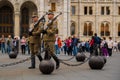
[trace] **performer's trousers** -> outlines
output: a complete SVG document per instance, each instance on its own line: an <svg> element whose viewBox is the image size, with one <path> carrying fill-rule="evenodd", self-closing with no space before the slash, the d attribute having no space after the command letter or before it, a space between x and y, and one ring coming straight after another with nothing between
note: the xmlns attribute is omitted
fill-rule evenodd
<svg viewBox="0 0 120 80"><path fill-rule="evenodd" d="M31 54L31 67L35 67L36 63L35 59L35 55ZM41 63L42 59L43 60L41 55L36 55Z"/></svg>
<svg viewBox="0 0 120 80"><path fill-rule="evenodd" d="M39 61L42 61L42 58L40 53L38 53L40 49L40 48L39 44L30 44L31 56L31 67L35 67L35 55L38 57Z"/></svg>
<svg viewBox="0 0 120 80"><path fill-rule="evenodd" d="M54 42L45 42L45 55L44 59L47 60L51 59L51 57L55 60L57 68L58 67L59 67L60 62L59 61L59 60L55 54L54 53L55 49L54 51L55 46L54 48Z"/></svg>

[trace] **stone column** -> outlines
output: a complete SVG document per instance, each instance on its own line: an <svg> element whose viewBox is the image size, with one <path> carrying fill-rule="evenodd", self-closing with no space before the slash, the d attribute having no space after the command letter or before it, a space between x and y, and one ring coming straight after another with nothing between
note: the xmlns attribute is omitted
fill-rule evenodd
<svg viewBox="0 0 120 80"><path fill-rule="evenodd" d="M79 21L80 19L80 28L79 37L81 38L83 35L83 30L84 32L83 26L84 28L84 23L82 21L83 16L81 15L83 15L82 12L82 1L81 0L79 1L80 3L80 12L79 10L80 14L79 12L80 17ZM83 11L84 11L84 10L83 9Z"/></svg>
<svg viewBox="0 0 120 80"><path fill-rule="evenodd" d="M95 19L96 17L95 21L96 19L95 24L95 33L99 34L97 35L100 36L99 32L100 33L98 25L98 14L99 16L98 11L98 0L96 0L96 12L95 17L96 15ZM93 32L93 34L94 34L94 33Z"/></svg>
<svg viewBox="0 0 120 80"><path fill-rule="evenodd" d="M78 0L78 37L80 38L82 34L81 29L82 25L81 27L81 21L80 19L81 15L80 17L81 13L80 14L81 10L80 12L81 4L81 0Z"/></svg>
<svg viewBox="0 0 120 80"><path fill-rule="evenodd" d="M58 30L59 34L58 35L63 38L63 17L61 17L65 14L61 13L63 14L61 15L57 18L58 23L58 27L59 31ZM59 14L59 12L63 12L63 6L60 5L63 5L63 1L59 1L59 4L58 2L57 7L56 14Z"/></svg>
<svg viewBox="0 0 120 80"><path fill-rule="evenodd" d="M113 36L112 34L113 38L114 42L116 39L116 27L115 23L116 21L115 17L116 13L115 15L116 11L116 0L114 0L113 9L113 26L112 31L113 29Z"/></svg>
<svg viewBox="0 0 120 80"><path fill-rule="evenodd" d="M68 36L70 36L70 6L71 0L64 0L64 6L63 19L64 19L63 22L63 39L67 37Z"/></svg>
<svg viewBox="0 0 120 80"><path fill-rule="evenodd" d="M20 36L20 11L15 11L15 12L14 16L15 14L14 25L14 36Z"/></svg>
<svg viewBox="0 0 120 80"><path fill-rule="evenodd" d="M45 5L44 0L40 0L39 3L40 1L39 12L38 10L39 13L40 18L44 13L44 3Z"/></svg>

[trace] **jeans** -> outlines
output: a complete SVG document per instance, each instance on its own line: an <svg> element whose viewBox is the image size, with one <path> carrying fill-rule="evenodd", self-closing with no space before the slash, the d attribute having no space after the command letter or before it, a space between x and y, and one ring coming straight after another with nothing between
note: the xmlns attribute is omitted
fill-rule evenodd
<svg viewBox="0 0 120 80"><path fill-rule="evenodd" d="M60 54L60 50L58 46L59 45L55 45L55 54Z"/></svg>
<svg viewBox="0 0 120 80"><path fill-rule="evenodd" d="M9 54L12 50L11 46L9 45L7 45L7 53Z"/></svg>
<svg viewBox="0 0 120 80"><path fill-rule="evenodd" d="M5 44L6 43L1 43L1 47L2 53L6 53Z"/></svg>
<svg viewBox="0 0 120 80"><path fill-rule="evenodd" d="M77 46L73 46L73 54L74 56L78 53Z"/></svg>

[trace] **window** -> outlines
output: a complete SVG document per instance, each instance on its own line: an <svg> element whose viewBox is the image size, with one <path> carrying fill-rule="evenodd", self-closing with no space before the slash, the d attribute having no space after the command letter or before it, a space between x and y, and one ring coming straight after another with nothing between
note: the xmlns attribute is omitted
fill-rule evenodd
<svg viewBox="0 0 120 80"><path fill-rule="evenodd" d="M88 25L88 35L91 36L93 35L92 30L92 24L90 22Z"/></svg>
<svg viewBox="0 0 120 80"><path fill-rule="evenodd" d="M120 24L119 22L118 29L118 36L120 36Z"/></svg>
<svg viewBox="0 0 120 80"><path fill-rule="evenodd" d="M109 36L110 35L109 28L109 24L107 23L104 24L103 22L101 25L101 36Z"/></svg>
<svg viewBox="0 0 120 80"><path fill-rule="evenodd" d="M75 6L72 6L72 15L75 15Z"/></svg>
<svg viewBox="0 0 120 80"><path fill-rule="evenodd" d="M86 36L92 36L93 34L92 29L92 25L89 21L89 23L84 23L84 30L83 35Z"/></svg>
<svg viewBox="0 0 120 80"><path fill-rule="evenodd" d="M84 15L87 15L87 7L85 5L84 10Z"/></svg>
<svg viewBox="0 0 120 80"><path fill-rule="evenodd" d="M28 12L29 12L27 8L25 6L22 10L22 23L24 24L28 24L29 23L29 19Z"/></svg>
<svg viewBox="0 0 120 80"><path fill-rule="evenodd" d="M110 7L106 6L108 7L101 7L101 15L110 15Z"/></svg>
<svg viewBox="0 0 120 80"><path fill-rule="evenodd" d="M28 34L29 22L29 9L25 7L24 7L21 12L21 17L22 17L21 21L21 25L20 32L21 33L20 36L24 36L22 35L26 36Z"/></svg>
<svg viewBox="0 0 120 80"><path fill-rule="evenodd" d="M51 3L51 9L52 11L56 11L56 4L55 3Z"/></svg>
<svg viewBox="0 0 120 80"><path fill-rule="evenodd" d="M104 7L101 7L101 15L104 15Z"/></svg>
<svg viewBox="0 0 120 80"><path fill-rule="evenodd" d="M118 15L120 15L120 7L118 7Z"/></svg>
<svg viewBox="0 0 120 80"><path fill-rule="evenodd" d="M110 11L109 7L106 7L106 14L109 15L110 15Z"/></svg>
<svg viewBox="0 0 120 80"><path fill-rule="evenodd" d="M12 35L13 37L13 29L14 31L13 22L13 9L7 5L6 5L0 8L0 37L2 34L5 35L6 38L8 35Z"/></svg>
<svg viewBox="0 0 120 80"><path fill-rule="evenodd" d="M71 35L74 35L75 33L75 25L74 21L71 25Z"/></svg>
<svg viewBox="0 0 120 80"><path fill-rule="evenodd" d="M86 36L87 36L87 23L84 23L84 30L83 35Z"/></svg>
<svg viewBox="0 0 120 80"><path fill-rule="evenodd" d="M92 7L89 7L89 13L91 16L93 12Z"/></svg>
<svg viewBox="0 0 120 80"><path fill-rule="evenodd" d="M102 22L101 27L101 36L104 36L104 24Z"/></svg>
<svg viewBox="0 0 120 80"><path fill-rule="evenodd" d="M84 9L84 15L92 15L93 13L92 6L88 7L90 6L85 6Z"/></svg>
<svg viewBox="0 0 120 80"><path fill-rule="evenodd" d="M106 23L105 28L105 36L109 36L110 34L109 29L109 25L110 24Z"/></svg>

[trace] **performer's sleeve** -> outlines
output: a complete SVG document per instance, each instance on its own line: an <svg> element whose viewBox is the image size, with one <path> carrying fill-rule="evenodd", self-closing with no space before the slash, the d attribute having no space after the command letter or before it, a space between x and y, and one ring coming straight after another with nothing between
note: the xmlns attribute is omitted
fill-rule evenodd
<svg viewBox="0 0 120 80"><path fill-rule="evenodd" d="M54 34L58 34L58 25L56 20L55 22L53 22L51 29L48 29L47 32L48 33L51 35Z"/></svg>
<svg viewBox="0 0 120 80"><path fill-rule="evenodd" d="M32 34L33 35L39 36L41 32L42 28L40 27L43 27L43 23L41 22L40 21L39 26L36 27L38 28L37 31L33 31Z"/></svg>

